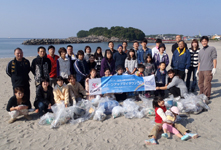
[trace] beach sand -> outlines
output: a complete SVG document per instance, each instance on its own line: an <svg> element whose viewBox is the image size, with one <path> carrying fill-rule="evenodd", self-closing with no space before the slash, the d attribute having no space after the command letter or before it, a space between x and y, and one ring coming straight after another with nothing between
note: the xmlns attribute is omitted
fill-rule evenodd
<svg viewBox="0 0 221 150"><path fill-rule="evenodd" d="M218 62L217 72L212 81L212 86L211 103L209 104L210 110L197 115L191 115L183 119L181 123L193 132L199 134L199 138L186 141L182 141L173 135L170 139L158 138L159 145L153 146L146 146L143 141L148 138L148 134L153 127L154 117L148 117L141 119L126 119L124 116L114 119L110 117L103 122L101 122L90 120L77 125L67 124L61 126L57 129L50 129L50 126L41 126L37 124L39 120L36 114L32 113L33 120L27 121L22 118L12 124L8 124L9 116L6 110L6 106L9 99L13 94L11 81L5 72L6 66L11 59L9 58L5 58L0 60L0 78L1 76L0 84L1 88L0 89L0 113L1 117L0 126L0 149L60 149L64 150L69 149L94 149L92 150L105 149L135 150L148 149L184 149L195 150L204 149L202 150L210 149L214 150L221 149L221 141L220 143L221 135L221 103L220 99L221 93L221 85L220 81L221 75L219 61ZM34 79L32 73L30 73L31 80L31 101L33 105L35 97L35 92ZM213 42L208 45L216 47L218 54L218 58L221 58L221 42ZM171 61L171 44L168 44L166 50L169 55ZM34 57L27 57L31 62Z"/></svg>

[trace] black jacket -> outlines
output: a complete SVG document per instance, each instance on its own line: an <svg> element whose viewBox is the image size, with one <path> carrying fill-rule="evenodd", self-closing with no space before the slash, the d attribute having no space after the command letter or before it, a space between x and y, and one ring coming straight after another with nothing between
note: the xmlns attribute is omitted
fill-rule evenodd
<svg viewBox="0 0 221 150"><path fill-rule="evenodd" d="M17 101L17 100L16 96L13 96L9 99L6 109L9 113L10 112L10 108L13 107L14 107L18 106ZM30 101L25 101L27 102L22 102L22 106L23 105L29 106L28 107L29 110L31 108L31 104Z"/></svg>
<svg viewBox="0 0 221 150"><path fill-rule="evenodd" d="M174 51L178 48L178 44L176 43L172 45L172 51L171 49L172 53L174 53ZM186 42L185 44L185 48L188 49Z"/></svg>
<svg viewBox="0 0 221 150"><path fill-rule="evenodd" d="M49 84L48 89L47 91L44 91L42 85L38 86L38 87L36 91L36 96L34 104L35 108L38 109L38 106L39 102L43 102L45 105L49 105L50 102L52 106L53 104L54 106L55 101L54 100L53 89Z"/></svg>
<svg viewBox="0 0 221 150"><path fill-rule="evenodd" d="M47 56L45 57L41 57L38 55L32 62L31 67L31 71L33 74L36 82L40 83L41 82L41 78L43 78L43 77L47 79L49 79L49 74L51 71L51 62L49 58L48 60Z"/></svg>
<svg viewBox="0 0 221 150"><path fill-rule="evenodd" d="M11 79L11 80L13 88L27 86L29 87L29 80L30 80L29 76L30 68L30 64L29 60L28 60L24 58L23 58L21 62L16 60L16 59L10 61L7 66L6 71L7 75L12 78Z"/></svg>

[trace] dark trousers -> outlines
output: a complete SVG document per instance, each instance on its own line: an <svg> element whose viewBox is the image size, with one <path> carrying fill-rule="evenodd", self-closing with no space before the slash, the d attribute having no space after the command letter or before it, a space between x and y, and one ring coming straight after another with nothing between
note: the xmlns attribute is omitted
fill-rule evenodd
<svg viewBox="0 0 221 150"><path fill-rule="evenodd" d="M24 89L24 97L26 101L27 99L28 104L29 102L31 107L30 96L30 86L28 85L26 86L18 86ZM13 92L15 95L14 90L16 87L13 88Z"/></svg>
<svg viewBox="0 0 221 150"><path fill-rule="evenodd" d="M186 85L189 92L191 89L191 92L194 92L195 89L197 84L197 80L196 75L197 67L190 67L188 71L186 82ZM192 84L190 88L190 80L192 73L193 75L192 80Z"/></svg>
<svg viewBox="0 0 221 150"><path fill-rule="evenodd" d="M159 96L164 97L165 95L165 94L164 90L157 90L154 92L155 96ZM156 87L164 87L165 85L161 83L156 83Z"/></svg>
<svg viewBox="0 0 221 150"><path fill-rule="evenodd" d="M85 90L85 80L80 82L79 82L83 87Z"/></svg>
<svg viewBox="0 0 221 150"><path fill-rule="evenodd" d="M174 86L169 89L169 90L171 94L173 94L174 97L182 96L181 95L180 89L175 86Z"/></svg>
<svg viewBox="0 0 221 150"><path fill-rule="evenodd" d="M118 93L120 94L117 93L115 94L114 94L116 98L117 101L125 100L127 97L126 93L120 93L122 94Z"/></svg>
<svg viewBox="0 0 221 150"><path fill-rule="evenodd" d="M184 81L185 77L185 71L181 71L176 69L174 69L175 75L179 75L182 80Z"/></svg>
<svg viewBox="0 0 221 150"><path fill-rule="evenodd" d="M48 109L48 105L44 104L43 102L39 102L38 104L39 114L40 117L46 113L48 112L52 112L51 109Z"/></svg>

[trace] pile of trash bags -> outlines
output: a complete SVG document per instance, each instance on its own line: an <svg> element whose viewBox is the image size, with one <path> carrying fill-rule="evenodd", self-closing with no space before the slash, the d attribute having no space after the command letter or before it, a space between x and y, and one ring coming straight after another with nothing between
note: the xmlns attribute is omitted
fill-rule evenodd
<svg viewBox="0 0 221 150"><path fill-rule="evenodd" d="M152 99L148 99L145 97L141 95L139 95L142 101L141 105L136 104L134 99L127 99L123 102L122 107L114 98L106 97L102 97L98 95L96 98L90 101L88 100L84 100L80 101L75 105L69 107L65 107L64 103L60 103L56 104L51 107L53 112L54 113L47 113L40 118L39 124L42 125L50 125L51 128L58 128L60 125L68 123L75 124L83 122L92 119L96 121L103 121L106 119L107 115L112 115L114 119L115 118L122 116L124 116L129 119L134 118L142 118L146 115L155 115L154 108L153 110L152 103Z"/></svg>
<svg viewBox="0 0 221 150"><path fill-rule="evenodd" d="M177 106L180 112L183 113L190 113L197 114L201 112L202 112L203 108L205 110L210 110L209 106L207 105L208 103L209 102L207 97L203 94L197 95L192 94L194 93L190 93L188 94L184 94L184 98L173 98L173 95L166 99L164 99L165 103L165 105L168 109L173 106Z"/></svg>

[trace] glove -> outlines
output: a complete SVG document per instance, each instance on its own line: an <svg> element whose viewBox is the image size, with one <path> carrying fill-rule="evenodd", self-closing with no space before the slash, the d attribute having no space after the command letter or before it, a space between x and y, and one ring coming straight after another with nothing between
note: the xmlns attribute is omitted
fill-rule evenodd
<svg viewBox="0 0 221 150"><path fill-rule="evenodd" d="M195 76L198 77L199 71L197 69L196 74Z"/></svg>
<svg viewBox="0 0 221 150"><path fill-rule="evenodd" d="M188 69L185 69L185 73L187 74L188 73Z"/></svg>
<svg viewBox="0 0 221 150"><path fill-rule="evenodd" d="M216 68L213 68L212 71L213 76L214 76L216 72Z"/></svg>

